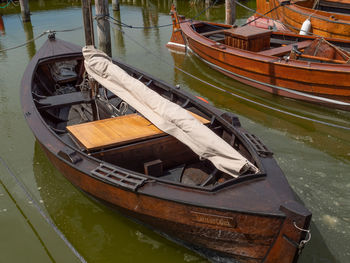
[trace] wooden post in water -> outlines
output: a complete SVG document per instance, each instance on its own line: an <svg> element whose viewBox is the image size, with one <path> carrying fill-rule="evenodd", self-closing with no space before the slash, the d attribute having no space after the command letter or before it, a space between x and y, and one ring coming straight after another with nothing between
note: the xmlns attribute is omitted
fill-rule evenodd
<svg viewBox="0 0 350 263"><path fill-rule="evenodd" d="M112 10L115 11L119 11L120 9L120 5L119 0L112 0Z"/></svg>
<svg viewBox="0 0 350 263"><path fill-rule="evenodd" d="M94 34L92 18L91 1L92 0L82 0L82 13L84 26L85 38L85 44L88 45L94 45Z"/></svg>
<svg viewBox="0 0 350 263"><path fill-rule="evenodd" d="M226 13L225 19L225 23L231 25L233 25L235 23L236 13L236 4L235 0L225 0L225 15Z"/></svg>
<svg viewBox="0 0 350 263"><path fill-rule="evenodd" d="M107 55L111 56L111 42L110 29L110 25L108 21L105 16L109 16L109 7L108 0L95 0L95 7L97 19L97 31L98 37L99 49L106 53Z"/></svg>
<svg viewBox="0 0 350 263"><path fill-rule="evenodd" d="M30 0L19 0L20 2L21 14L22 18L22 22L29 22L30 20L30 16L29 3L28 1Z"/></svg>

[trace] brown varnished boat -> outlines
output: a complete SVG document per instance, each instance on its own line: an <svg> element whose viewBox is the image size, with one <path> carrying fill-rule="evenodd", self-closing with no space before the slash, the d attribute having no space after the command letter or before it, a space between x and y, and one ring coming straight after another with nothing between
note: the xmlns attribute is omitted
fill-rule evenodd
<svg viewBox="0 0 350 263"><path fill-rule="evenodd" d="M190 246L245 262L296 262L303 246L310 237L308 232L311 214L296 198L281 170L274 159L273 155L259 139L242 128L237 117L229 113L220 111L201 100L183 91L178 87L173 87L119 61L108 62L111 66L123 69L128 78L132 77L134 83L147 87L186 113L190 112L197 126L208 130L232 150L242 155L249 166L244 165L234 177L231 172L223 172L216 162L201 158L192 150L175 136L162 132L146 118L147 112L139 112L130 104L98 83L99 77L87 80L86 71L92 72L85 57L85 63L80 47L57 39L51 36L33 58L25 70L21 86L21 102L26 121L49 159L70 182L87 193L141 222ZM103 76L102 81L109 80L111 76ZM98 53L95 57L104 56ZM102 68L97 66L96 71Z"/></svg>
<svg viewBox="0 0 350 263"><path fill-rule="evenodd" d="M350 47L350 41L318 38L310 36L302 36L284 32L276 32L251 26L233 27L229 25L200 21L191 21L177 15L175 8L171 11L173 19L173 32L170 42L166 45L170 48L184 50L190 50L211 67L239 81L257 88L276 94L345 110L350 110L350 55L348 51Z"/></svg>
<svg viewBox="0 0 350 263"><path fill-rule="evenodd" d="M337 38L350 40L350 0L316 0L294 1L290 1L292 3L280 6L284 0L273 0L269 1L263 0L257 0L257 12L260 14L264 14L273 9L275 10L265 15L278 21L280 21L292 31L298 34L302 28L303 23L309 18L311 27L307 31L316 35L331 38Z"/></svg>

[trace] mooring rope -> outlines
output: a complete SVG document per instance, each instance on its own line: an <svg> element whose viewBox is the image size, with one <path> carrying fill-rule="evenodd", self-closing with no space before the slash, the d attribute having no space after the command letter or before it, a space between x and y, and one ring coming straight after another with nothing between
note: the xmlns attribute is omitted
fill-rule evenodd
<svg viewBox="0 0 350 263"><path fill-rule="evenodd" d="M120 28L116 27L118 30L133 42L152 55L158 59L165 64L166 64L171 67L174 67L183 73L191 77L192 78L197 80L222 92L223 92L235 97L251 103L277 112L297 118L305 120L324 125L332 127L337 128L348 130L350 130L350 127L348 127L319 120L293 113L264 104L245 97L234 93L217 86L214 84L208 82L186 71L175 65L170 64L170 63L165 60L160 56L149 49L127 34L122 30ZM114 24L114 23L110 21L110 23Z"/></svg>
<svg viewBox="0 0 350 263"><path fill-rule="evenodd" d="M33 204L40 214L50 226L58 235L70 249L77 258L83 263L87 263L87 262L79 253L75 248L67 239L61 231L60 231L52 220L44 211L38 203L35 198L33 198L30 192L27 188L16 175L15 175L7 164L1 156L0 157L0 161L7 170L8 172L15 181L17 185L21 188L28 200ZM34 228L29 221L30 220L27 220L30 224L32 228L36 233L38 236L38 234ZM43 244L43 242L39 236L37 237L39 238L41 243ZM50 257L52 257L46 247L45 248L49 254ZM21 209L21 213L27 218L23 213ZM18 205L17 203L18 208L20 208ZM15 201L13 198L12 199Z"/></svg>
<svg viewBox="0 0 350 263"><path fill-rule="evenodd" d="M241 25L243 26L248 25L253 22L254 22L259 19L263 17L267 17L265 16L270 13L275 10L276 10L280 7L284 5L285 4L280 3L282 4L280 4L277 6L276 6L267 12L262 15L261 15L250 21L245 23L246 24Z"/></svg>
<svg viewBox="0 0 350 263"><path fill-rule="evenodd" d="M21 44L11 47L0 50L0 52L3 52L19 48L25 46L31 42L32 42L38 39L47 34L59 32L69 32L74 31L80 29L82 29L82 26L74 28L63 30L47 30L42 32L42 33L35 37Z"/></svg>

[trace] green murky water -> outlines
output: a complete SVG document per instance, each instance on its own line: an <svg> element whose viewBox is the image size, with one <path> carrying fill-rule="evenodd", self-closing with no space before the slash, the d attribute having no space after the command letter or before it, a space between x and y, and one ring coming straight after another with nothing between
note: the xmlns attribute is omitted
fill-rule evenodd
<svg viewBox="0 0 350 263"><path fill-rule="evenodd" d="M55 224L67 239L88 262L206 262L206 259L189 250L162 237L148 229L120 215L82 193L65 180L48 161L33 137L23 118L19 98L19 89L21 77L29 60L44 41L44 36L24 47L0 53L0 262L79 262L70 249L39 211L50 216ZM238 114L242 123L248 130L259 136L273 152L293 188L313 214L312 239L303 253L300 262L350 262L350 131L304 120L259 106L208 86L186 75L173 67L175 65L200 78L231 92L269 106L296 114L339 125L350 127L350 114L274 96L236 82L209 68L194 56L169 52L165 45L170 37L171 31L169 27L145 30L124 28L125 34L121 34L118 27L111 27L113 55L161 79L182 87L209 100L213 105ZM55 30L71 29L82 25L80 1L39 1L30 1L32 23L24 25L20 22L19 7L12 4L0 10L6 31L0 34L0 50L23 43L48 29ZM139 26L153 26L169 24L170 1L156 0L122 1L120 14L111 11L111 15L127 24ZM205 8L204 1L181 1L177 0L178 12L192 17ZM219 4L201 15L200 19L224 21L224 4ZM81 45L85 39L81 29L73 32L59 33L57 37ZM238 7L238 23L242 24L251 13ZM254 8L254 1L247 1L247 5Z"/></svg>

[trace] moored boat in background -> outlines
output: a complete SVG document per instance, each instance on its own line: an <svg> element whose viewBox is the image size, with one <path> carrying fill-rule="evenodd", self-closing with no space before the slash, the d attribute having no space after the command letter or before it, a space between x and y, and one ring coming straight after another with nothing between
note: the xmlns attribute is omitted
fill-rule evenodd
<svg viewBox="0 0 350 263"><path fill-rule="evenodd" d="M228 25L202 21L192 21L178 16L174 7L172 11L173 25L173 32L170 42L166 45L170 48L179 49L183 51L190 50L211 67L241 82L277 95L298 99L344 110L350 110L350 41L319 38L312 36L303 36L285 32L276 32L252 26L235 27Z"/></svg>
<svg viewBox="0 0 350 263"><path fill-rule="evenodd" d="M119 61L111 61L102 53L91 48L84 49L85 61L80 47L51 37L30 61L23 77L21 87L21 102L26 121L49 159L70 182L84 191L147 225L184 242L244 262L296 262L302 247L309 238L309 228L311 213L299 203L272 154L259 139L242 128L237 117L217 109L176 87L171 86ZM170 118L169 124L176 123L177 128L184 119L202 131L197 137L206 133L211 134L208 144L215 142L212 147L216 154L205 151L201 158L186 140L180 141L177 134L171 135L173 128L165 133L148 120L180 113L181 120ZM165 101L166 109L174 107L179 110L156 114L138 110L141 103L146 109L157 108L155 101ZM138 101L121 99L128 97L122 92L115 94L110 91L115 89L130 89L130 93L140 97ZM236 153L238 157L224 156L218 144ZM147 98L144 105L139 89L152 93L156 97ZM231 160L219 164L218 159ZM120 77L109 73L119 71ZM85 77L87 71L94 79ZM202 138L191 138L196 142ZM120 84L110 86L111 82ZM186 132L191 129L186 125Z"/></svg>
<svg viewBox="0 0 350 263"><path fill-rule="evenodd" d="M273 0L269 1L265 0L257 0L257 12L256 16L259 16L268 12L265 16L269 17L275 20L278 20L288 27L288 29L296 33L312 33L317 36L350 40L350 2L347 0L342 1L334 0L316 0L292 1L288 4L283 4L284 0ZM301 31L302 28L306 31ZM304 29L303 27L304 22L305 24ZM271 12L268 11L275 9Z"/></svg>

